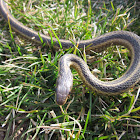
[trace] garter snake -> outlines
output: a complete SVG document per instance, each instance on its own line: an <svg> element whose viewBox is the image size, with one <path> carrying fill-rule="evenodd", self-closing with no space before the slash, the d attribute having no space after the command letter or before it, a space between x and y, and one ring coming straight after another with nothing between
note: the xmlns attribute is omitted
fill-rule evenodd
<svg viewBox="0 0 140 140"><path fill-rule="evenodd" d="M89 40L83 40L79 42L78 43L78 48L82 48L86 47L86 51L93 50L97 52L100 52L104 50L108 47L112 45L121 45L127 47L131 54L131 63L127 71L121 77L117 79L112 81L106 82L101 81L94 76L90 71L88 67L84 61L82 59L75 55L71 54L67 54L61 57L60 61L59 62L59 73L57 81L56 92L56 100L57 104L62 105L65 103L70 92L73 84L73 79L70 67L74 67L76 69L84 83L94 90L104 95L114 95L119 94L125 91L131 87L135 84L140 81L140 37L135 34L131 32L123 31L114 31ZM40 38L41 37L43 41L49 45L51 44L51 39L50 37L43 34L42 35L41 33L39 38L38 32L34 31L29 28L25 26L13 17L9 11L6 4L3 0L0 0L0 12L3 17L8 21L9 21L12 28L19 33L24 36L30 39L34 39L33 41L40 43L41 43ZM61 44L64 50L70 47L74 47L73 43L72 42L68 40L60 39ZM55 43L55 48L59 48L60 47L60 43L59 42L56 38L52 38Z"/></svg>

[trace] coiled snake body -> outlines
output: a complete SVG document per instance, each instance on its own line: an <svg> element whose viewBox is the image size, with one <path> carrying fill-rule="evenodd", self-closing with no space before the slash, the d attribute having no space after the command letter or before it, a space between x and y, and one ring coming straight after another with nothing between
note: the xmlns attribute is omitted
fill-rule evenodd
<svg viewBox="0 0 140 140"><path fill-rule="evenodd" d="M131 54L131 63L126 73L119 78L113 81L105 82L101 81L94 76L90 71L88 67L84 61L82 59L75 55L71 54L67 54L63 56L60 60L59 65L60 69L59 70L59 75L57 80L56 93L56 100L57 104L62 105L65 103L68 96L71 90L73 83L72 73L71 72L70 67L74 67L77 71L81 77L84 82L85 83L94 90L98 93L100 93L106 95L115 95L123 92L131 87L135 84L140 81L140 37L135 34L131 32L123 31L115 31L103 35L93 39L87 40L83 40L78 43L78 48L82 48L86 47L86 51L93 50L97 52L100 52L104 50L108 47L112 45L122 45L129 49L129 50ZM4 18L8 21L9 19L10 24L13 29L26 37L30 39L34 38L34 41L42 43L41 42L38 33L25 26L14 18L9 11L6 4L3 0L0 0L0 12ZM74 46L72 42L68 40L60 39L61 44L64 50L70 47L74 47ZM51 38L43 34L39 34L43 40L43 42L47 43L49 46L51 43ZM52 38L55 43L55 48L59 49L60 45L59 41L56 38Z"/></svg>

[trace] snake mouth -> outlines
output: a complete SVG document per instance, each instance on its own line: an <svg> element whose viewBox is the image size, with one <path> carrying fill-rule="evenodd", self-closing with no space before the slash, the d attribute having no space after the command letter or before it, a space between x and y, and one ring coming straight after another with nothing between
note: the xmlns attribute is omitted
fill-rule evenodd
<svg viewBox="0 0 140 140"><path fill-rule="evenodd" d="M56 103L59 105L64 105L66 103L68 96L63 95L62 97L60 93L58 97L56 93Z"/></svg>

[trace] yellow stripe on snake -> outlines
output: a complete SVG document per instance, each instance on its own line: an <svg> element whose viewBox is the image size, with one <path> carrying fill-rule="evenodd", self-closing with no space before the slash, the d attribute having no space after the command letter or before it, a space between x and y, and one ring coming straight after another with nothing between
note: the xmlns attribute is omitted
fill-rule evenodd
<svg viewBox="0 0 140 140"><path fill-rule="evenodd" d="M56 100L57 104L61 105L65 104L65 103L70 92L72 88L73 82L73 77L70 68L71 67L75 68L79 74L84 83L94 90L98 93L105 95L116 95L121 93L127 90L138 82L140 81L140 37L135 34L131 32L123 31L114 31L89 40L83 40L78 43L78 48L82 48L86 47L86 51L92 50L96 52L100 52L104 50L112 45L120 45L124 46L130 51L131 55L131 63L127 71L121 77L117 79L112 81L106 82L101 81L94 76L90 71L87 65L82 59L75 55L71 54L67 54L63 56L60 60L59 65L59 73L57 81L56 92ZM51 44L51 39L50 37L43 34L38 35L38 33L25 26L14 18L9 11L6 4L3 0L0 0L0 12L3 17L8 21L9 19L11 27L16 31L22 35L30 39L34 38L35 43L36 42L41 43L40 38L42 38L43 42L49 45ZM64 50L70 47L74 47L73 43L72 42L68 40L60 39L61 44ZM55 48L59 50L60 46L59 41L55 38L52 39L55 43Z"/></svg>

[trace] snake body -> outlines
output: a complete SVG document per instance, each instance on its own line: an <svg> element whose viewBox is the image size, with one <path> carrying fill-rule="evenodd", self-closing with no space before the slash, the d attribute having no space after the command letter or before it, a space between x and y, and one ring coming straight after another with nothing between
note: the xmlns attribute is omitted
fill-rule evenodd
<svg viewBox="0 0 140 140"><path fill-rule="evenodd" d="M94 50L92 51L100 52L104 50L108 47L112 45L121 45L127 47L131 54L131 63L128 69L125 74L121 77L113 81L105 82L101 81L94 76L90 71L88 67L84 61L82 59L75 55L71 54L67 54L62 57L59 62L59 73L57 81L56 92L56 100L57 104L62 105L65 103L70 92L73 84L73 79L70 67L74 67L77 71L84 82L86 84L91 88L99 93L103 94L104 95L114 95L119 94L125 91L131 87L135 84L140 81L140 37L135 34L131 32L125 31L114 31L89 40L83 40L78 43L78 48L82 48L86 47L86 51ZM0 12L3 17L8 21L9 21L12 28L19 33L24 36L36 42L41 43L40 38L41 37L44 43L48 44L49 46L51 43L51 39L50 37L43 34L38 35L38 32L34 31L31 29L25 26L13 17L9 11L6 4L3 0L0 0ZM55 38L52 38L53 42L55 42L55 48L58 49L60 48L60 42L64 50L70 47L74 47L74 45L71 41L67 40L61 39L59 41Z"/></svg>

